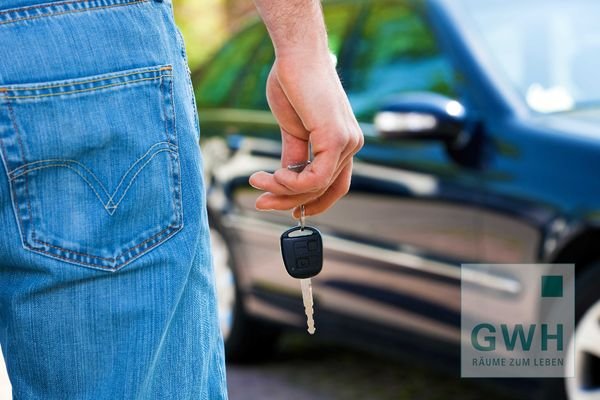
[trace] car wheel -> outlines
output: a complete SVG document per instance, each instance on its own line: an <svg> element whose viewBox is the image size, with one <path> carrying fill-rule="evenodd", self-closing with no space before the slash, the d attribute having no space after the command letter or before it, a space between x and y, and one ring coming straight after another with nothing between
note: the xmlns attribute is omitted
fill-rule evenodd
<svg viewBox="0 0 600 400"><path fill-rule="evenodd" d="M569 349L575 353L574 377L561 379L557 378L551 378L543 379L541 387L536 399L543 400L600 400L600 292L597 287L600 280L600 261L588 266L582 274L577 277L575 289L576 303L575 317L576 325L574 338L570 338ZM566 369L571 367L567 364Z"/></svg>
<svg viewBox="0 0 600 400"><path fill-rule="evenodd" d="M568 400L577 400L600 399L600 292L599 288L600 276L600 263L596 263L578 278L576 289L576 319L577 323L572 345L570 349L575 353L574 377L565 379Z"/></svg>
<svg viewBox="0 0 600 400"><path fill-rule="evenodd" d="M277 326L255 319L246 312L243 295L239 283L238 274L232 252L223 230L215 221L211 221L211 237L215 278L217 289L217 298L220 326L225 346L226 360L233 362L257 362L269 358L277 347L280 330Z"/></svg>

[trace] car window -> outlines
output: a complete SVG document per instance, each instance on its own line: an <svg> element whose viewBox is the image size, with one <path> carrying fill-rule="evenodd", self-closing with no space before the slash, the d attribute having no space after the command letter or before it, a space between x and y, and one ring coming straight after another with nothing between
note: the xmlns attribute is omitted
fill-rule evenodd
<svg viewBox="0 0 600 400"><path fill-rule="evenodd" d="M219 105L223 106L230 102L230 96L237 83L240 76L248 65L252 65L254 57L256 53L256 48L266 39L266 30L262 24L255 24L241 32L228 42L224 46L202 72L202 75L195 89L197 102L200 107L205 106L215 106Z"/></svg>
<svg viewBox="0 0 600 400"><path fill-rule="evenodd" d="M449 61L439 49L432 31L418 11L407 2L389 1L370 6L361 26L357 27L359 34L355 35L354 54L344 66L343 83L347 91L354 110L359 120L370 121L381 103L390 95L410 91L429 91L452 96L454 91L453 72Z"/></svg>

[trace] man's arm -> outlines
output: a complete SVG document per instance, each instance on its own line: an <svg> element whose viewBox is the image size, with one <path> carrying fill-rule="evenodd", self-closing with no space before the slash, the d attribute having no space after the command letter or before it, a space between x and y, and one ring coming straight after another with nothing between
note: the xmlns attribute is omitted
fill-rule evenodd
<svg viewBox="0 0 600 400"><path fill-rule="evenodd" d="M266 192L256 200L257 209L294 210L294 217L299 218L299 206L305 204L306 215L313 215L323 212L349 191L352 167L352 156L363 146L363 137L338 77L328 48L326 31L320 3L316 0L255 0L257 8L268 30L274 45L276 58L267 82L267 96L270 107L281 128L282 140L282 168L271 174L261 171L250 176L251 185ZM286 169L288 165L297 164L307 160L309 141L314 155L313 162L299 174Z"/></svg>

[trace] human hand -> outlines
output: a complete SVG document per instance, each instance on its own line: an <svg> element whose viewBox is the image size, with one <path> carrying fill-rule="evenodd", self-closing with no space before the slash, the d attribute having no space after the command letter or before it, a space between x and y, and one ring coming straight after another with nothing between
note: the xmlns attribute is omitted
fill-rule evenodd
<svg viewBox="0 0 600 400"><path fill-rule="evenodd" d="M250 185L265 192L256 201L256 208L260 210L292 210L295 218L300 218L300 206L305 205L305 216L321 214L347 193L350 186L353 157L360 149L364 142L363 136L338 77L330 55L326 50L320 54L296 52L277 57L267 81L267 96L270 107L281 128L282 144L281 168L272 174L262 171L253 174L250 178ZM314 156L312 162L300 174L287 169L289 165L300 164L307 161L309 154L309 142Z"/></svg>

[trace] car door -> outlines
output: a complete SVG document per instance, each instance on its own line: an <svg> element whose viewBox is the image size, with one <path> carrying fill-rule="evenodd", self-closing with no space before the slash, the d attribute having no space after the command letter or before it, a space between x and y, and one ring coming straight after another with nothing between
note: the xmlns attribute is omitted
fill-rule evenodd
<svg viewBox="0 0 600 400"><path fill-rule="evenodd" d="M431 92L460 97L460 81L448 58L440 49L421 9L406 1L385 1L369 2L341 1L324 5L330 44L341 78L366 137L365 145L357 157L350 193L326 213L309 219L324 234L325 260L323 271L314 281L317 325L341 325L335 315L356 323L355 327L383 326L453 341L458 339L460 300L460 262L478 261L481 253L479 213L476 202L481 190L478 169L455 154L451 155L445 142L432 140L392 140L379 137L372 120L390 96L411 92ZM269 113L264 95L264 83L274 54L264 30L264 36L248 55L247 63L238 68L235 81L218 102L201 100L210 97L205 85L198 85L204 133L228 134L234 156L215 170L214 181L225 186L214 192L225 194L226 202L218 195L208 203L221 211L224 223L232 233L242 287L249 293L247 307L252 314L261 314L300 326L304 325L298 282L286 275L279 252L279 235L294 222L287 212L256 212L253 202L259 193L247 184L248 175L259 169L273 170L279 167L279 130ZM209 84L216 93L225 93L221 86Z"/></svg>
<svg viewBox="0 0 600 400"><path fill-rule="evenodd" d="M481 223L477 200L481 193L481 182L477 166L472 160L450 152L447 142L428 139L391 139L380 136L373 122L378 111L395 96L411 92L431 92L458 98L461 92L459 76L447 56L440 48L424 14L424 9L405 1L377 1L366 6L346 44L338 65L343 83L366 137L365 146L357 157L350 193L328 212L310 220L325 232L326 262L323 273L315 281L315 293L320 307L358 319L362 326L377 324L451 341L458 340L460 319L460 263L481 260Z"/></svg>

